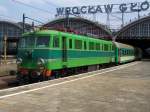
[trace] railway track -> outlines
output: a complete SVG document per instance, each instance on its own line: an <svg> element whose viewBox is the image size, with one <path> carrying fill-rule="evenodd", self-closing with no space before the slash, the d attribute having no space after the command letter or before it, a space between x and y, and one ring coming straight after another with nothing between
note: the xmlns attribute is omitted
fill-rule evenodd
<svg viewBox="0 0 150 112"><path fill-rule="evenodd" d="M0 76L0 89L2 89L14 87L18 86L17 79L16 81L16 76L6 75L2 75L4 76Z"/></svg>
<svg viewBox="0 0 150 112"><path fill-rule="evenodd" d="M12 75L0 75L0 90L3 89L15 87L19 86L19 84L16 78L16 74L15 76L13 71ZM106 65L108 66L104 66L100 69L110 68L115 66L113 65L108 65L110 66ZM82 74L81 73L83 72L75 74L74 75ZM94 70L90 71L88 72L94 72L92 71ZM35 83L39 83L37 82L32 82ZM63 77L68 77L66 76L65 76ZM85 73L84 71L83 73ZM54 79L56 79L55 77ZM117 66L117 65L116 64L116 66ZM10 74L11 74L11 73L10 72ZM68 76L69 76L69 75L68 74ZM30 82L30 84L31 84L31 83Z"/></svg>
<svg viewBox="0 0 150 112"><path fill-rule="evenodd" d="M16 75L14 75L14 73L8 73L12 75L2 75L2 74L0 75L0 91L1 89L12 88L12 87L16 87L19 86L19 84L16 78ZM111 66L103 66L101 69L109 68L109 67L114 67L112 65ZM82 72L81 73L78 73L73 75L81 74ZM67 77L67 76L63 76L63 77ZM33 82L33 83L37 83L37 82ZM53 78L56 79L56 78ZM32 84L30 83L30 84ZM69 76L69 75L68 76Z"/></svg>

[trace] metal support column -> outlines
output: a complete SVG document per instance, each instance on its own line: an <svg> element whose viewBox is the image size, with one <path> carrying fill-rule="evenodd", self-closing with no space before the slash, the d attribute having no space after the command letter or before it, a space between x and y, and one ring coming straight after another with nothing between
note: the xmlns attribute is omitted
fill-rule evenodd
<svg viewBox="0 0 150 112"><path fill-rule="evenodd" d="M25 14L23 14L23 21L22 25L23 23L22 27L23 31L22 29L23 34L25 31L25 17L26 19Z"/></svg>
<svg viewBox="0 0 150 112"><path fill-rule="evenodd" d="M5 34L4 39L4 62L6 65L7 61L7 36Z"/></svg>

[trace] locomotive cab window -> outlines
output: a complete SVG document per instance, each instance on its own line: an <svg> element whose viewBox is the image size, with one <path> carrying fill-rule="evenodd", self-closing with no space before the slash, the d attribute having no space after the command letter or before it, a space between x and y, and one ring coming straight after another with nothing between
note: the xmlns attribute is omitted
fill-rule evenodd
<svg viewBox="0 0 150 112"><path fill-rule="evenodd" d="M48 37L44 36L40 36L42 37L38 37L36 42L36 46L39 47L49 47L50 37L46 36Z"/></svg>
<svg viewBox="0 0 150 112"><path fill-rule="evenodd" d="M19 47L22 48L26 47L26 42L25 38L20 38L19 41Z"/></svg>
<svg viewBox="0 0 150 112"><path fill-rule="evenodd" d="M32 37L28 36L30 37L22 37L19 41L19 46L20 48L24 48L35 47L36 38L34 37Z"/></svg>

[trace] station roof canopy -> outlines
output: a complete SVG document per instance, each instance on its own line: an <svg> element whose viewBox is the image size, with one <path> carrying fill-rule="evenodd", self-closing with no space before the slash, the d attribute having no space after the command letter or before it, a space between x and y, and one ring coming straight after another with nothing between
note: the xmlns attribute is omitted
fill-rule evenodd
<svg viewBox="0 0 150 112"><path fill-rule="evenodd" d="M131 22L119 30L116 36L118 40L119 38L119 40L121 39L125 40L134 39L138 40L139 38L139 40L144 39L150 39L150 16L146 16L146 17L141 18Z"/></svg>
<svg viewBox="0 0 150 112"><path fill-rule="evenodd" d="M112 38L112 34L110 30L105 26L107 25L100 24L97 22L90 21L90 20L78 17L71 17L67 18L62 18L56 19L45 24L42 26L50 29L55 29L68 28L68 27L72 30L79 33L80 34L88 34L94 37L99 38L104 38L109 39L107 38L111 39Z"/></svg>
<svg viewBox="0 0 150 112"><path fill-rule="evenodd" d="M1 28L1 24L10 25L20 29L22 29L22 27L18 24L14 22L4 20L0 20L0 26Z"/></svg>
<svg viewBox="0 0 150 112"><path fill-rule="evenodd" d="M20 36L21 38L22 31L22 27L18 24L14 22L9 21L7 20L8 21L4 20L0 20L0 39L2 39L5 35L9 38L7 39L14 40L15 40L19 38Z"/></svg>

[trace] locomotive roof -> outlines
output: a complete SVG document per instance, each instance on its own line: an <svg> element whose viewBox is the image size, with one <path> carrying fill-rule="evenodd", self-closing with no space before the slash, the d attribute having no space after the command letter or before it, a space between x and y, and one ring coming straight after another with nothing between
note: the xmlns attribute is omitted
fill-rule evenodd
<svg viewBox="0 0 150 112"><path fill-rule="evenodd" d="M95 41L100 40L105 43L105 42L110 43L112 43L112 41L108 40L98 39L88 36L83 35L79 35L67 32L63 32L55 30L39 30L37 31L24 33L23 36L26 36L34 34L37 35L45 35L56 34L60 34L66 36L71 36L72 38L76 38L77 35L79 39L83 38L81 39L87 39L87 36L89 40L94 40Z"/></svg>

